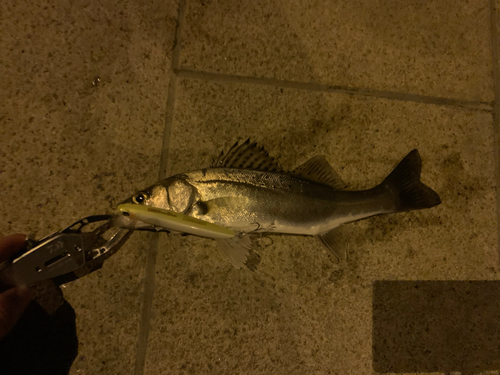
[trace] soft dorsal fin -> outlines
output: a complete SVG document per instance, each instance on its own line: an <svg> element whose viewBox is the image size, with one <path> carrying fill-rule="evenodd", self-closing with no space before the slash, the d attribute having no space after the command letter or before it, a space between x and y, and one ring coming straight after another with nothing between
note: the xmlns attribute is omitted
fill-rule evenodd
<svg viewBox="0 0 500 375"><path fill-rule="evenodd" d="M259 147L255 142L250 143L249 139L240 145L237 141L226 154L222 151L218 158L214 160L211 167L216 167L235 168L256 170L273 172L282 171L282 169L263 147Z"/></svg>
<svg viewBox="0 0 500 375"><path fill-rule="evenodd" d="M345 189L347 186L342 180L341 178L330 165L327 161L324 156L315 156L307 161L303 164L296 168L292 173L313 181L329 185L337 189Z"/></svg>

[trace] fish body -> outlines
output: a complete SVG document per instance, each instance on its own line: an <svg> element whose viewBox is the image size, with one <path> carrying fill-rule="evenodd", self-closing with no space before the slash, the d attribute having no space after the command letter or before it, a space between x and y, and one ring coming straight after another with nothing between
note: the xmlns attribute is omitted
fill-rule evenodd
<svg viewBox="0 0 500 375"><path fill-rule="evenodd" d="M210 168L173 177L173 179L189 185L195 195L192 205L187 209L186 214L245 233L254 232L268 232L304 235L317 235L335 228L344 223L383 213L389 213L394 209L392 197L383 189L372 189L364 191L342 191L330 186L285 173L248 170L229 168Z"/></svg>
<svg viewBox="0 0 500 375"><path fill-rule="evenodd" d="M223 152L210 168L175 175L139 192L124 202L150 206L181 213L185 215L234 230L239 235L232 240L218 240L223 251L237 268L246 264L252 246L246 235L254 233L279 233L317 236L325 246L340 258L344 258L345 254L338 246L336 229L343 224L376 215L433 207L441 203L439 195L420 181L421 160L417 150L411 151L382 183L368 190L356 191L346 190L346 185L324 157L316 156L292 171L284 172L264 149L248 141L241 145L237 143L225 156Z"/></svg>

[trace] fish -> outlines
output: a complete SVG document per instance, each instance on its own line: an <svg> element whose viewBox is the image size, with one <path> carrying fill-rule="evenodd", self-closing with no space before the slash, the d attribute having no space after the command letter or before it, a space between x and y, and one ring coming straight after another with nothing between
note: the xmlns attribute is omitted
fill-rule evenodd
<svg viewBox="0 0 500 375"><path fill-rule="evenodd" d="M346 250L341 248L339 237L341 227L345 224L378 215L432 208L442 203L439 195L420 180L422 162L418 150L414 149L405 156L388 176L379 184L367 190L349 190L346 184L323 156L315 156L293 170L285 171L263 147L249 139L244 142L237 142L225 154L223 150L209 167L189 172L174 175L137 192L121 203L148 206L184 214L190 217L234 230L237 235L230 239L216 238L223 253L236 268L246 267L255 269L255 243L251 236L257 234L280 234L314 236L339 259L343 260L347 258Z"/></svg>

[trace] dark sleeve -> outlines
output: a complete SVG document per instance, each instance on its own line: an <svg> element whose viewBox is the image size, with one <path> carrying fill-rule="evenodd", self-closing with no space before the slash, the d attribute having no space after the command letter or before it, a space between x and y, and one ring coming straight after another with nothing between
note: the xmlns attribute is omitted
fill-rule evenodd
<svg viewBox="0 0 500 375"><path fill-rule="evenodd" d="M78 349L78 341L76 331L75 313L70 304L66 301L53 313L49 315L34 299L28 307L16 325L0 342L0 374L11 375L22 375L26 374L33 375L44 374L51 375L68 374L71 366L77 355Z"/></svg>

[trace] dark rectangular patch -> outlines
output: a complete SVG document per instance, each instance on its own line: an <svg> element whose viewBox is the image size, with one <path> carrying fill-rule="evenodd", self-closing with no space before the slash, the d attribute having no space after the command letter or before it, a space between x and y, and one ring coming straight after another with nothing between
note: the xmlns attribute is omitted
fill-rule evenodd
<svg viewBox="0 0 500 375"><path fill-rule="evenodd" d="M396 372L476 372L500 369L500 281L376 281L373 285L373 369L379 373Z"/></svg>

